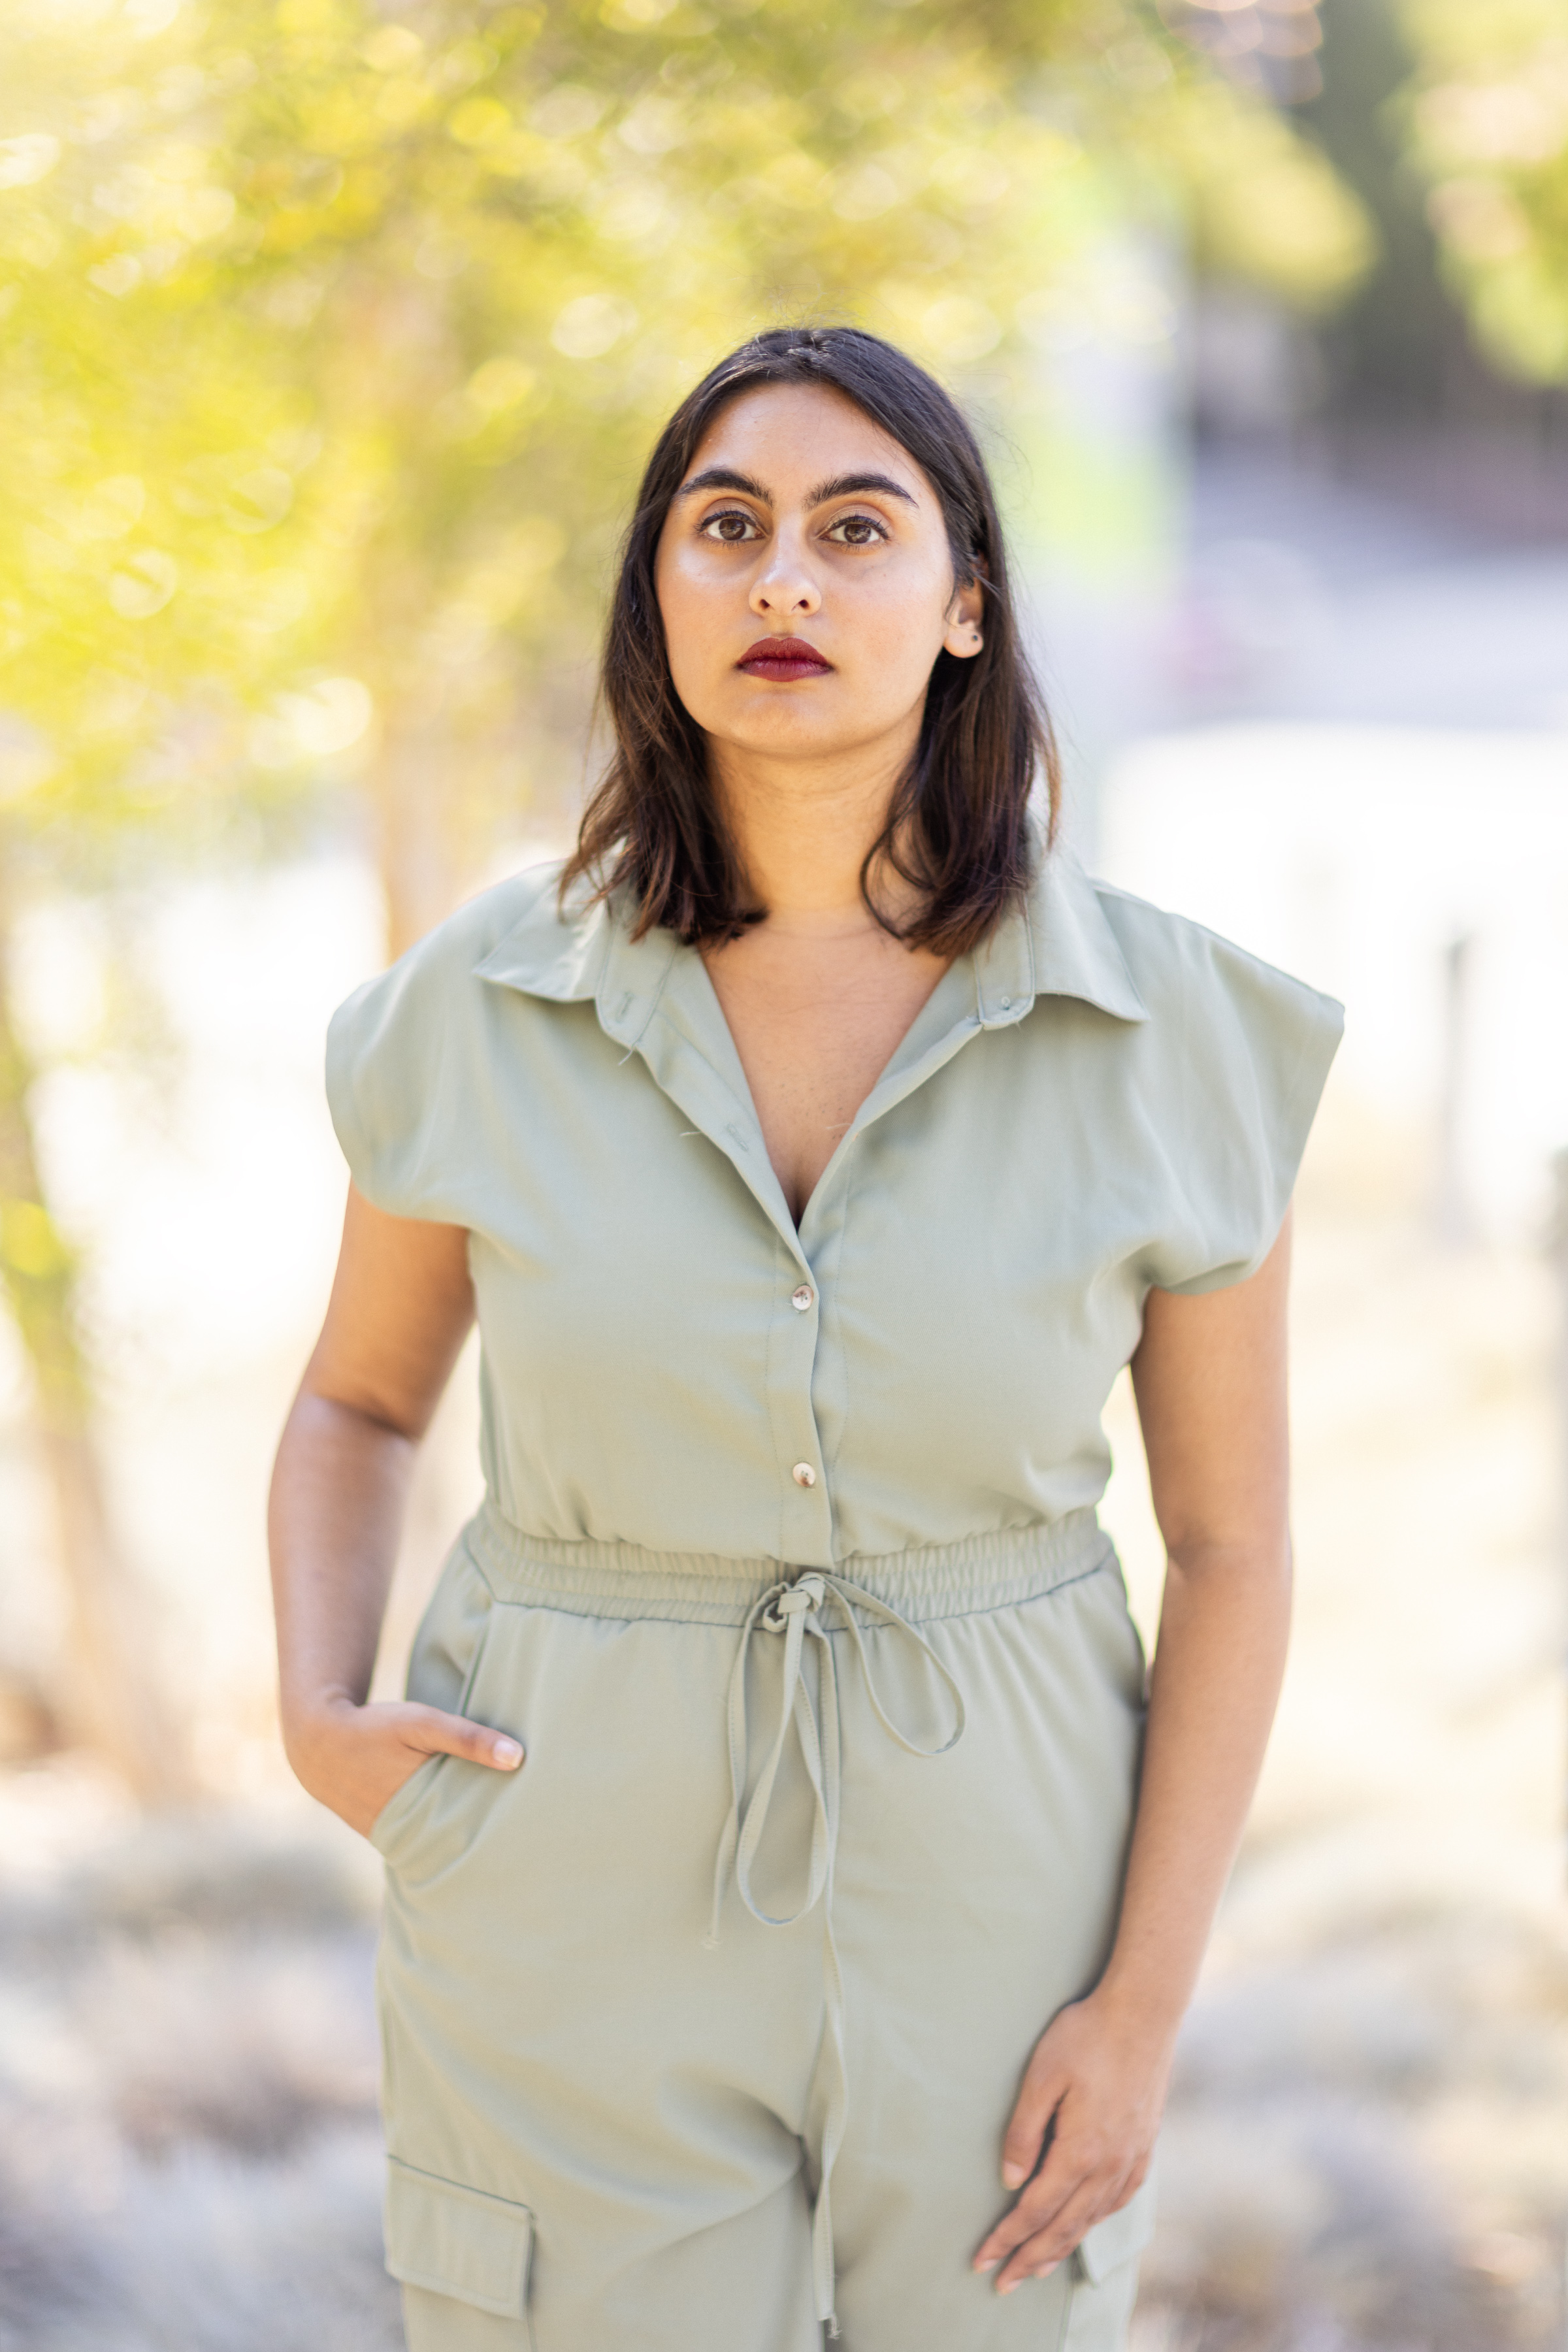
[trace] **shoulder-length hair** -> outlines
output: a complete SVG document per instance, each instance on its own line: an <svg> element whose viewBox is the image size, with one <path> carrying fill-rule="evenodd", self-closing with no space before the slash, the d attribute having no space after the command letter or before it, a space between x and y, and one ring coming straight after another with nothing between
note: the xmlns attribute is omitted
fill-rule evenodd
<svg viewBox="0 0 1568 2352"><path fill-rule="evenodd" d="M576 847L562 876L562 898L585 879L599 898L625 889L637 937L663 925L689 945L734 938L762 918L712 782L704 734L678 698L671 677L654 581L658 546L671 503L712 420L729 401L760 385L803 384L830 388L849 399L907 451L935 488L945 520L957 586L980 582L986 604L983 650L971 659L939 652L931 676L917 748L892 795L886 824L861 867L861 892L874 917L906 943L949 956L971 950L1029 886L1035 844L1026 807L1037 775L1045 781L1053 835L1059 796L1059 766L1048 719L1020 640L999 519L984 461L970 425L943 387L893 345L855 328L778 328L759 334L718 363L677 408L653 450L626 534L604 644L600 693L614 730L615 752L584 812ZM914 911L896 926L876 907L871 877L884 860L916 893Z"/></svg>

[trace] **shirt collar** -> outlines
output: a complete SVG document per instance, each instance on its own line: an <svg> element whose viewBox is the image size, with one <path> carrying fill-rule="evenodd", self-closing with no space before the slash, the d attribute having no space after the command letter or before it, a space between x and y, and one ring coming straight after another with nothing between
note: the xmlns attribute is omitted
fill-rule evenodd
<svg viewBox="0 0 1568 2352"><path fill-rule="evenodd" d="M1040 994L1078 998L1121 1020L1138 1024L1148 1017L1093 881L1064 844L1041 852L1037 877L1026 901L1009 911L974 953L978 1015L982 1027L1006 1027L1025 1018ZM602 902L579 912L559 912L552 874L523 915L476 967L477 976L559 1003L596 1000L605 1031L629 1045L641 1036L680 948L669 932L656 929L634 942L621 908Z"/></svg>
<svg viewBox="0 0 1568 2352"><path fill-rule="evenodd" d="M610 944L612 923L608 908L602 902L576 912L558 908L555 867L539 868L529 878L541 883L525 912L475 967L476 976L557 1002L586 1001L595 995Z"/></svg>
<svg viewBox="0 0 1568 2352"><path fill-rule="evenodd" d="M1042 852L1037 875L1027 902L1027 919L1035 957L1035 984L1039 993L1078 998L1122 1021L1138 1024L1150 1018L1102 904L1101 890L1064 843Z"/></svg>

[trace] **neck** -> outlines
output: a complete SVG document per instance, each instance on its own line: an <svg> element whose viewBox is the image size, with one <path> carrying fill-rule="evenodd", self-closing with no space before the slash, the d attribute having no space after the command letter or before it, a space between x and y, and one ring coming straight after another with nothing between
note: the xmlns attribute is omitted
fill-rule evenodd
<svg viewBox="0 0 1568 2352"><path fill-rule="evenodd" d="M714 781L743 870L773 932L832 933L877 928L861 894L861 871L868 855L885 829L892 794L910 754L904 746L869 764L863 747L840 761L816 760L809 763L755 759L715 743L711 747ZM896 919L912 893L898 876L872 872L879 905Z"/></svg>

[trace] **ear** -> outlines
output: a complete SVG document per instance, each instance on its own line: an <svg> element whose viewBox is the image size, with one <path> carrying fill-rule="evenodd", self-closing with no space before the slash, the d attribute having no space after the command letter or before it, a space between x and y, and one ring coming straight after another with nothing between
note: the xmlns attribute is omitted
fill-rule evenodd
<svg viewBox="0 0 1568 2352"><path fill-rule="evenodd" d="M968 583L958 588L948 609L942 646L949 654L960 658L972 658L981 652L984 643L983 619L984 608L984 590L979 573Z"/></svg>

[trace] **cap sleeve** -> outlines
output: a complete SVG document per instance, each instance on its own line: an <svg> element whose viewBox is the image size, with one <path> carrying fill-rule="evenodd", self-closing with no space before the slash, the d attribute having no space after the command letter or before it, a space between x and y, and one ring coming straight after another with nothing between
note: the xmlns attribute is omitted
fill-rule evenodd
<svg viewBox="0 0 1568 2352"><path fill-rule="evenodd" d="M1178 987L1169 1006L1175 1034L1149 1040L1161 1058L1166 1124L1181 1207L1165 1235L1149 1254L1147 1270L1153 1286L1195 1296L1243 1281L1260 1267L1278 1236L1292 1194L1305 1144L1342 1030L1344 1011L1338 1003L1198 927L1184 925Z"/></svg>
<svg viewBox="0 0 1568 2352"><path fill-rule="evenodd" d="M451 1139L462 1128L454 1118L454 1097L464 1022L463 986L439 929L384 973L361 986L334 1013L329 1025L326 1054L326 1088L332 1122L356 1189L374 1205L395 1216L466 1223L451 1160Z"/></svg>

